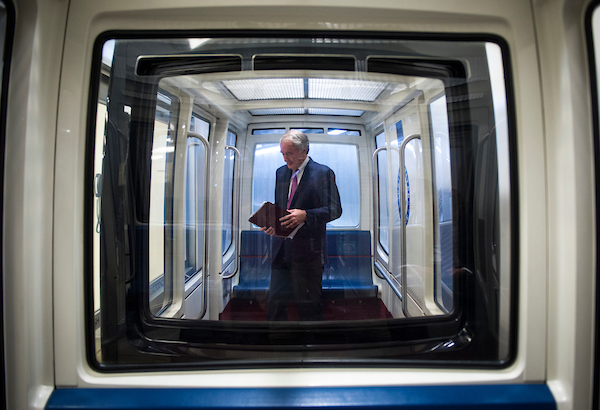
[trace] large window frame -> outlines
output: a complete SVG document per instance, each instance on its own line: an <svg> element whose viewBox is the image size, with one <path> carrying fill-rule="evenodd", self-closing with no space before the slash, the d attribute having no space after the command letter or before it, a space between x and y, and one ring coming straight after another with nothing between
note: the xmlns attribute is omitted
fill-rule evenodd
<svg viewBox="0 0 600 410"><path fill-rule="evenodd" d="M0 72L1 76L0 89L0 173L2 176L0 183L0 210L4 216L4 178L6 129L8 90L9 82L10 64L12 52L15 18L15 12L14 7L11 1L0 0L0 5L2 9L0 12L0 56L1 60ZM4 321L4 287L0 284L0 336L2 341L0 345L2 352L5 352ZM5 354L3 353L0 357L2 375L6 376ZM6 398L6 383L2 383L0 390L0 397ZM4 283L4 269L0 267L0 283ZM4 267L3 257L0 255L0 266ZM0 244L4 250L3 238L0 238ZM2 221L0 221L0 230L4 231Z"/></svg>
<svg viewBox="0 0 600 410"><path fill-rule="evenodd" d="M591 92L592 111L594 138L594 146L596 177L599 171L600 145L600 1L595 1L590 5L586 11L585 25L587 40L587 49L589 61L589 68ZM595 317L595 341L593 389L593 397L592 407L597 408L600 404L600 349L598 341L600 337L600 269L596 269L596 294ZM600 179L596 178L595 182L596 190L595 195L596 203L596 216L600 215ZM600 218L596 217L596 257L600 256Z"/></svg>
<svg viewBox="0 0 600 410"><path fill-rule="evenodd" d="M340 361L330 357L324 362L321 356L333 345L337 346L336 357L343 357L347 363L375 366L403 366L407 363L429 365L435 360L436 366L453 367L480 367L501 368L506 366L514 359L516 331L515 306L514 299L509 306L510 332L506 353L499 358L494 350L476 349L472 343L483 343L480 339L464 338L465 325L473 332L488 335L488 322L475 320L479 301L472 297L477 279L466 270L458 272L454 291L459 295L454 311L444 316L354 324L322 323L295 323L243 325L236 328L211 321L178 322L149 315L147 299L137 290L147 287L147 277L136 272L147 267L148 262L144 255L134 254L125 276L130 288L121 288L121 283L112 283L109 289L124 299L129 310L124 318L131 354L143 361L137 368L156 369L175 366L210 367L249 367L282 366L296 363L298 355L303 355L302 365L310 366L339 365ZM369 70L389 74L419 74L442 80L446 86L446 96L455 97L460 90L453 89L454 82L466 81L463 62L450 58L428 61L423 70L423 61L413 58L377 58L369 64ZM140 227L147 219L144 196L140 195L124 206L125 224L131 227L122 232L118 220L104 219L118 235L124 235L136 246L146 246L147 237ZM109 316L103 328L108 332L103 338L107 348L100 361L95 355L88 356L93 366L101 370L115 370L133 365L122 360L110 338L118 336L122 323L113 323L114 317ZM151 99L133 107L133 116L136 120L132 133L131 145L126 152L147 152L148 147L142 137L150 126L147 120L157 102ZM479 36L475 39L481 43L495 43L501 52L507 82L506 86L508 119L514 118L510 77L510 62L504 40L494 37ZM152 95L159 82L149 76L142 81L120 80L143 95ZM511 298L516 298L515 262L518 258L516 247L517 238L513 237L510 247L510 266L506 268L511 279ZM515 184L511 184L511 234L514 234L517 218ZM149 176L143 172L132 173L130 184L134 191L141 189ZM467 238L470 227L467 215L459 215L458 237ZM410 40L415 41L462 42L462 38L440 37L433 35L428 39ZM142 360L157 353L175 358L176 364L165 361ZM292 38L308 38L312 34L304 32L287 32L280 35ZM268 32L240 32L227 35L255 37L266 36ZM107 155L118 159L112 166L115 172L120 164L119 157L123 152L120 147ZM127 164L133 170L145 169L144 159L140 156L141 163ZM437 349L441 340L452 340L451 348ZM506 145L514 136L514 124L510 121ZM116 36L107 35L98 39L96 49L100 48L105 40ZM507 152L509 166L514 167L514 152ZM179 334L178 343L173 344L171 338L174 328ZM346 38L361 37L355 33L335 33ZM115 185L116 175L104 179L105 183ZM414 348L416 344L427 346L415 356ZM157 54L171 52L166 42L163 50L155 50ZM117 38L125 41L133 36L124 33ZM273 342L274 332L286 337ZM463 250L462 261L469 261L469 255ZM209 357L221 357L219 365ZM131 65L132 61L123 61L118 64ZM108 136L109 143L113 144L114 136ZM224 33L200 33L206 36ZM457 118L450 118L452 124L457 123ZM438 335L433 340L427 335ZM457 181L467 185L469 181ZM272 350L264 348L272 345Z"/></svg>

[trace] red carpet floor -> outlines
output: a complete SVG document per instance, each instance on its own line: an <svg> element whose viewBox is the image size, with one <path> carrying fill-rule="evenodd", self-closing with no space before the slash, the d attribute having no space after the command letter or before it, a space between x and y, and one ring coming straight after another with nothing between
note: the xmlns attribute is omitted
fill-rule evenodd
<svg viewBox="0 0 600 410"><path fill-rule="evenodd" d="M324 320L328 321L333 320L357 320L393 318L387 310L383 303L378 298L353 298L351 299L323 299L324 316ZM220 316L220 320L253 321L266 321L266 300L246 299L231 299L223 312ZM290 321L297 321L298 318L295 306L292 302L289 307L289 317Z"/></svg>

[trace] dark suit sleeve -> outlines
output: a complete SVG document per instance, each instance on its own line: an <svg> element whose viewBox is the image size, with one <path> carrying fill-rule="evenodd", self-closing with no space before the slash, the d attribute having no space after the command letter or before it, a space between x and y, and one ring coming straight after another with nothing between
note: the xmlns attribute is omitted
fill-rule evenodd
<svg viewBox="0 0 600 410"><path fill-rule="evenodd" d="M340 217L342 212L339 192L336 184L334 171L326 167L323 172L319 172L318 180L316 185L318 198L321 206L319 207L306 210L307 216L306 224L310 227L314 227L325 224Z"/></svg>

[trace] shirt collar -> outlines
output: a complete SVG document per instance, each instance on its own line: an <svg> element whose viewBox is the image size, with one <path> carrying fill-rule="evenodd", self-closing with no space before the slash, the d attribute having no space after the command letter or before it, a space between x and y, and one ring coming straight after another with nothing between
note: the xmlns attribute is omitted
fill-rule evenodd
<svg viewBox="0 0 600 410"><path fill-rule="evenodd" d="M296 176L298 181L299 182L309 161L311 159L307 156L303 162L298 169L297 172ZM292 178L294 174L294 172L293 171L292 174Z"/></svg>
<svg viewBox="0 0 600 410"><path fill-rule="evenodd" d="M303 162L298 169L299 173L303 173L304 170L310 159L308 156L307 156Z"/></svg>

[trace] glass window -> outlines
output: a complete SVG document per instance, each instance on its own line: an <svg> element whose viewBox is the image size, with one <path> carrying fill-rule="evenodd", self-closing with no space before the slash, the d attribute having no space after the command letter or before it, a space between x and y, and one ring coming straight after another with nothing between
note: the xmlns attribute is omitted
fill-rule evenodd
<svg viewBox="0 0 600 410"><path fill-rule="evenodd" d="M190 120L190 125L189 130L192 132L197 133L204 137L205 139L209 140L210 134L210 123L199 116L193 113Z"/></svg>
<svg viewBox="0 0 600 410"><path fill-rule="evenodd" d="M253 157L254 161L252 176L254 182L252 185L252 212L257 211L264 201L275 202L274 194L275 192L275 170L284 164L281 155L279 142L275 143L260 143L255 145L254 153Z"/></svg>
<svg viewBox="0 0 600 410"><path fill-rule="evenodd" d="M356 182L359 178L358 151L356 145L346 144L332 144L315 142L309 144L309 157L315 161L331 168L335 175L343 212L341 217L327 224L328 228L358 227L360 215L360 193L359 186ZM255 150L255 158L253 174L253 212L257 210L263 202L274 202L275 184L275 169L285 165L281 154L279 143L271 143L267 144L257 144Z"/></svg>
<svg viewBox="0 0 600 410"><path fill-rule="evenodd" d="M313 143L310 146L309 156L317 162L326 165L334 171L340 195L342 208L342 215L337 219L329 223L328 226L333 228L350 227L358 227L360 215L360 192L359 175L358 152L356 145L342 144Z"/></svg>
<svg viewBox="0 0 600 410"><path fill-rule="evenodd" d="M233 218L234 182L235 151L231 148L225 150L224 159L223 182L223 221L222 248L223 256L228 251L233 241ZM235 147L237 138L236 134L228 130L226 145L230 147Z"/></svg>
<svg viewBox="0 0 600 410"><path fill-rule="evenodd" d="M173 189L171 175L174 171L177 121L178 115L178 99L162 90L157 93L157 100L155 118L153 124L152 150L150 159L151 163L151 174L149 216L149 253L150 257L149 274L149 289L150 311L154 314L158 314L171 305L173 298L172 267L170 259L165 256L172 253L173 236L175 232L174 226ZM131 112L131 107L126 105L124 111L126 115Z"/></svg>
<svg viewBox="0 0 600 410"><path fill-rule="evenodd" d="M252 135L259 135L278 134L283 134L287 131L286 130L285 128L272 128L268 129L256 129L252 130Z"/></svg>
<svg viewBox="0 0 600 410"><path fill-rule="evenodd" d="M510 133L512 118L511 90L505 88L504 45L474 38L463 41L447 39L409 40L371 33L365 38L351 32L329 42L304 36L235 37L230 34L193 41L170 32L169 38L144 38L144 33L99 41L103 63L93 76L98 98L90 108L90 145L96 149L87 182L92 183L87 229L94 272L87 272L95 290L85 293L100 322L93 365L100 370L149 370L182 365L198 368L296 366L299 360L326 368L342 361L367 366L488 366L497 367L509 362L514 353L513 259L512 200ZM307 218L290 239L272 237L249 222L250 215L289 183L276 180L276 169L285 166L278 141L288 128L311 132L309 157L333 170L342 211L334 198L326 209L306 204ZM265 54L304 55L302 69L293 69L298 60L282 61L285 70L273 69L273 82L262 73L238 70L251 64L257 50ZM361 71L320 70L319 58L332 55L353 56ZM316 180L308 171L297 188L319 198L324 189L333 195L331 174ZM310 285L282 280L300 262L302 272L310 271ZM331 110L351 111L369 108L361 117L331 117ZM251 111L271 109L269 117L251 119ZM300 109L313 113L299 118L283 111ZM215 114L213 126L195 113ZM226 139L211 137L228 131ZM211 59L196 58L207 52ZM467 95L478 100L470 105Z"/></svg>
<svg viewBox="0 0 600 410"><path fill-rule="evenodd" d="M321 128L293 128L293 130L301 131L302 132L306 134L323 134L324 132L325 131Z"/></svg>
<svg viewBox="0 0 600 410"><path fill-rule="evenodd" d="M189 137L187 141L185 173L184 178L184 205L183 210L184 214L185 244L185 281L187 282L191 279L203 269L203 262L202 257L204 249L204 229L205 209L204 204L205 200L206 150L205 146L199 138Z"/></svg>
<svg viewBox="0 0 600 410"><path fill-rule="evenodd" d="M360 136L361 134L359 130L351 130L336 128L329 128L328 130L328 134L331 135L339 135L356 136Z"/></svg>
<svg viewBox="0 0 600 410"><path fill-rule="evenodd" d="M386 254L389 253L389 223L388 200L388 188L389 184L388 171L388 157L386 151L379 151L377 155L377 166L378 170L377 174L378 190L378 205L379 209L378 216L379 243ZM386 146L385 132L381 132L376 137L376 146L378 149Z"/></svg>
<svg viewBox="0 0 600 410"><path fill-rule="evenodd" d="M453 253L452 208L452 173L450 159L450 147L446 97L442 96L429 103L430 124L434 146L432 159L434 172L436 197L435 216L437 220L435 233L436 239L437 257L435 271L435 300L446 312L451 312L453 304L452 257Z"/></svg>

